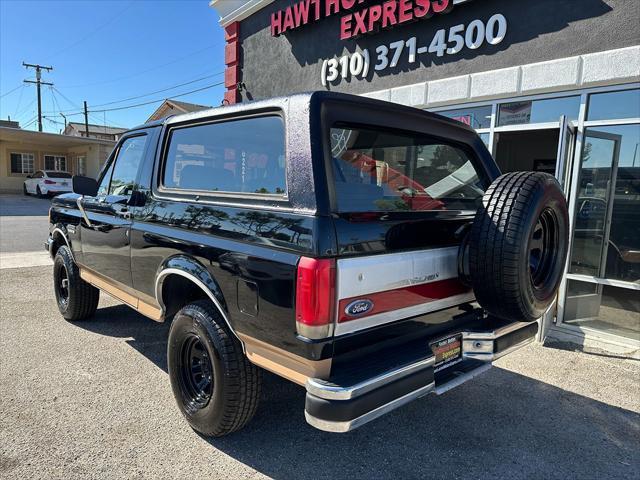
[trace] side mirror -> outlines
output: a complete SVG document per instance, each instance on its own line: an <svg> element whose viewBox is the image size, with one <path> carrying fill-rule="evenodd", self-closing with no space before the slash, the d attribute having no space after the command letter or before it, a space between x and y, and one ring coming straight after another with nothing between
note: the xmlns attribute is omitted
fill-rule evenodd
<svg viewBox="0 0 640 480"><path fill-rule="evenodd" d="M33 176L29 174L29 175L26 176L27 179L29 179L33 178Z"/></svg>
<svg viewBox="0 0 640 480"><path fill-rule="evenodd" d="M73 192L85 196L96 197L98 190L98 186L97 182L94 178L83 176L78 175L74 175L72 179Z"/></svg>

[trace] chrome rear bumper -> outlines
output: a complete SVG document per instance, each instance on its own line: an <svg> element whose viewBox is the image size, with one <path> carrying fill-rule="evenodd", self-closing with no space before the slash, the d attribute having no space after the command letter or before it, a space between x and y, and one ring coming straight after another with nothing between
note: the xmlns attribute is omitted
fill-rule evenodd
<svg viewBox="0 0 640 480"><path fill-rule="evenodd" d="M346 432L354 429L416 399L431 393L441 394L490 369L493 361L533 341L538 329L538 322L514 322L496 329L487 331L462 331L462 361L436 373L434 369L435 357L429 352L428 356L374 375L345 382L338 379L325 380L314 378L307 379L306 386L305 418L309 424L321 430L332 432Z"/></svg>

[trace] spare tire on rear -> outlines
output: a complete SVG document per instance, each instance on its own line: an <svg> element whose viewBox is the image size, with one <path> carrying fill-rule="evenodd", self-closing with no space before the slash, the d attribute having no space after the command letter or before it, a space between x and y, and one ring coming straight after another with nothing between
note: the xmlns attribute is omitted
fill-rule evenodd
<svg viewBox="0 0 640 480"><path fill-rule="evenodd" d="M477 211L469 237L469 272L476 299L489 313L502 319L531 321L540 317L553 301L561 280L568 251L568 238L569 224L566 200L559 184L553 176L538 172L515 172L503 175L494 181L483 196L482 205Z"/></svg>

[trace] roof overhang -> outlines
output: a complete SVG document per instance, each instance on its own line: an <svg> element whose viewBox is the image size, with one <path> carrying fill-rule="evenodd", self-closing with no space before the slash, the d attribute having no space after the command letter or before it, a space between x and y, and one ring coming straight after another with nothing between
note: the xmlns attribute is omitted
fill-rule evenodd
<svg viewBox="0 0 640 480"><path fill-rule="evenodd" d="M21 143L38 144L50 146L67 147L72 147L82 145L102 145L113 146L116 142L110 140L72 136L18 129L7 127L0 127L0 141L16 143Z"/></svg>
<svg viewBox="0 0 640 480"><path fill-rule="evenodd" d="M270 4L275 0L210 0L209 6L215 9L220 16L219 24L224 27L236 21L240 21L246 18Z"/></svg>

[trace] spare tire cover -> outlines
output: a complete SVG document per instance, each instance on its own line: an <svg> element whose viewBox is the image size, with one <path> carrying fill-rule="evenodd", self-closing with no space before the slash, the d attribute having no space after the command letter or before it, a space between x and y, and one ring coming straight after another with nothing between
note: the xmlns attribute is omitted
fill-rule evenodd
<svg viewBox="0 0 640 480"><path fill-rule="evenodd" d="M553 301L562 278L568 250L568 237L569 225L566 199L556 179L549 174L538 172L516 172L503 175L494 181L483 196L482 205L476 213L469 237L469 271L473 288L477 301L490 313L503 319L531 321L540 317Z"/></svg>

